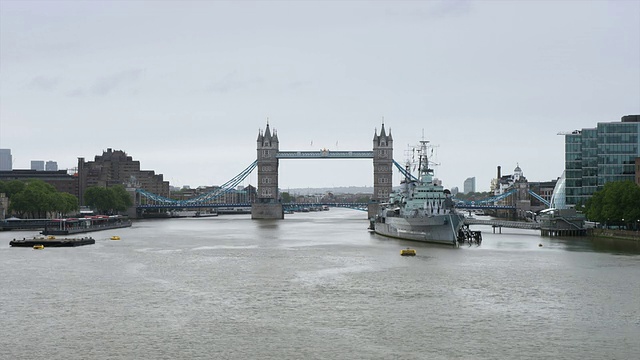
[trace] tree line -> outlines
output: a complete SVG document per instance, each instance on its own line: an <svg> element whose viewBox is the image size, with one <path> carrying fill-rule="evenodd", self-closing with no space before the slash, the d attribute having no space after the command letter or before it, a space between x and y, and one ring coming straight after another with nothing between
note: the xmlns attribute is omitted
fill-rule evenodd
<svg viewBox="0 0 640 360"><path fill-rule="evenodd" d="M46 218L52 216L75 214L79 209L79 202L77 197L69 193L57 191L53 186L41 180L12 180L4 182L0 180L0 193L4 193L9 200L8 212L22 218ZM115 214L120 211L124 211L134 204L131 198L122 184L107 188L95 186L87 188L84 198L86 205L96 210L97 214Z"/></svg>
<svg viewBox="0 0 640 360"><path fill-rule="evenodd" d="M596 191L590 199L586 203L583 210L587 218L591 221L595 221L607 225L622 225L629 229L638 229L640 225L640 187L631 181L607 182L601 190Z"/></svg>

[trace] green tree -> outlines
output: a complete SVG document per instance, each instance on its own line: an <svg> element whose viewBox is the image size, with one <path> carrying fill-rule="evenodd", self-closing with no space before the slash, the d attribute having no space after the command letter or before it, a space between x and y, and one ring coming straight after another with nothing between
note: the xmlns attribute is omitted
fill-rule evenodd
<svg viewBox="0 0 640 360"><path fill-rule="evenodd" d="M54 212L60 213L64 215L72 213L77 211L79 207L78 204L78 198L71 194L64 192L59 192L54 195Z"/></svg>
<svg viewBox="0 0 640 360"><path fill-rule="evenodd" d="M18 180L10 180L12 181L3 182L5 181L0 181L0 193L5 193L6 197L7 196L10 200L13 195L18 193L25 189L26 183L22 181Z"/></svg>
<svg viewBox="0 0 640 360"><path fill-rule="evenodd" d="M117 185L109 188L111 194L115 199L113 210L118 211L124 211L133 205L133 201L130 194L126 191L125 187L121 185Z"/></svg>
<svg viewBox="0 0 640 360"><path fill-rule="evenodd" d="M20 192L14 193L10 199L11 203L10 202L9 210L18 214L24 218L25 214L33 218L46 218L48 213L54 211L55 205L55 200L54 198L57 191L53 186L40 180L29 180Z"/></svg>
<svg viewBox="0 0 640 360"><path fill-rule="evenodd" d="M87 188L84 199L87 205L97 210L98 213L103 214L110 214L128 209L133 203L131 197L124 187L124 186L119 185L107 188L95 186Z"/></svg>
<svg viewBox="0 0 640 360"><path fill-rule="evenodd" d="M102 214L108 213L108 211L114 207L113 200L108 189L103 187L94 186L92 187L88 187L85 192L84 197L85 204L92 208L96 209L97 213Z"/></svg>
<svg viewBox="0 0 640 360"><path fill-rule="evenodd" d="M281 192L281 195L282 203L289 203L293 200L292 199L291 195L287 192Z"/></svg>
<svg viewBox="0 0 640 360"><path fill-rule="evenodd" d="M590 220L608 224L620 224L637 226L640 221L640 187L631 181L607 182L602 189L595 192L593 196L587 202L585 207L586 211L586 216Z"/></svg>

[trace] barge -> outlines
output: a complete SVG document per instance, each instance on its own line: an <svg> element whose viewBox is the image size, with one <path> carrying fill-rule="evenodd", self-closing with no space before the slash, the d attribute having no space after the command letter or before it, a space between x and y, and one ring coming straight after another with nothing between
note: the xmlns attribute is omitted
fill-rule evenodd
<svg viewBox="0 0 640 360"><path fill-rule="evenodd" d="M73 247L85 245L95 244L95 240L91 237L73 238L64 238L58 239L54 236L49 236L47 237L34 237L30 239L23 238L22 240L18 239L14 239L9 243L11 247L30 247L36 249L36 248L40 249L48 247Z"/></svg>

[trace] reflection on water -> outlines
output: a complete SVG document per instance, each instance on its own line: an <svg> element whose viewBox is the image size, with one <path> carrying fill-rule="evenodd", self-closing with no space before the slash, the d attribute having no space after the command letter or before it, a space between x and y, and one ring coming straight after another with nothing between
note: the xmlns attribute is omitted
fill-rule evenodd
<svg viewBox="0 0 640 360"><path fill-rule="evenodd" d="M622 240L606 238L592 238L588 238L594 251L614 253L617 254L640 254L640 241L626 240Z"/></svg>
<svg viewBox="0 0 640 360"><path fill-rule="evenodd" d="M624 239L618 239L594 237L557 237L552 239L552 243L557 247L569 251L588 252L592 251L597 252L616 254L623 254L636 255L640 254L640 241Z"/></svg>

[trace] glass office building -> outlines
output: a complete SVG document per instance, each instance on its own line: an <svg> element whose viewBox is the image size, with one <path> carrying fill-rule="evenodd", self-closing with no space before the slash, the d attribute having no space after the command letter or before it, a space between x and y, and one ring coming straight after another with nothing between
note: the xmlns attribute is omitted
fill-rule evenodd
<svg viewBox="0 0 640 360"><path fill-rule="evenodd" d="M640 156L640 115L622 116L621 122L598 123L596 128L577 130L565 135L565 181L566 201L567 205L584 204L595 192L603 187L606 182L628 180L635 181L635 159Z"/></svg>

